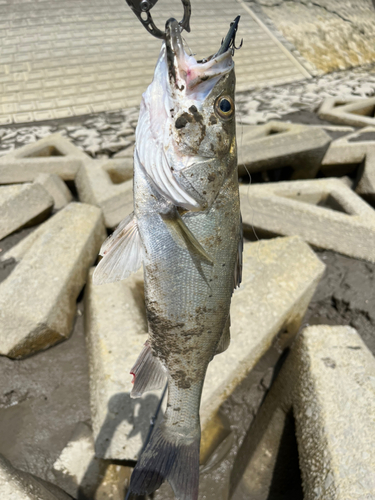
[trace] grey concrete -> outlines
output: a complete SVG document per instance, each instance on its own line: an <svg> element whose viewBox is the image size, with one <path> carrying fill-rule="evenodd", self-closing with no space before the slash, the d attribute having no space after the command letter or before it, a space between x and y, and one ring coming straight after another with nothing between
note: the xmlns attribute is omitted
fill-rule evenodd
<svg viewBox="0 0 375 500"><path fill-rule="evenodd" d="M330 137L324 130L303 125L276 121L271 121L266 124L244 131L238 137L238 170L240 176L245 176L248 169L249 173L287 166L293 167L294 171L293 178L314 178L320 167L321 161L331 141Z"/></svg>
<svg viewBox="0 0 375 500"><path fill-rule="evenodd" d="M80 201L100 207L103 212L106 227L113 228L133 210L133 185L132 180L124 181L119 183L113 182L125 177L132 167L133 159L124 159L119 162L125 167L122 170L118 171L119 160L97 160L89 162L83 162L77 174L75 182Z"/></svg>
<svg viewBox="0 0 375 500"><path fill-rule="evenodd" d="M0 222L0 240L17 230L28 225L33 225L47 218L54 204L53 199L46 189L39 184L28 184L26 185L13 185L0 187L0 211L1 215Z"/></svg>
<svg viewBox="0 0 375 500"><path fill-rule="evenodd" d="M346 183L338 179L330 178L304 181L299 181L259 184L248 186L244 185L240 186L241 200L241 208L245 229L252 232L252 226L256 229L274 234L289 235L298 235L311 244L321 248L330 249L349 256L375 262L375 213L373 209L348 187Z"/></svg>
<svg viewBox="0 0 375 500"><path fill-rule="evenodd" d="M3 500L71 500L71 497L55 486L27 473L14 468L9 461L0 455L0 495Z"/></svg>
<svg viewBox="0 0 375 500"><path fill-rule="evenodd" d="M125 487L129 481L131 472L131 468L120 465L111 464L104 460L95 457L94 445L94 441L91 428L86 424L82 422L77 425L71 438L54 464L52 470L56 478L56 483L73 497L78 498L83 495L91 500L124 500L125 492Z"/></svg>
<svg viewBox="0 0 375 500"><path fill-rule="evenodd" d="M355 164L364 163L359 170L359 174L356 183L355 191L369 202L375 203L375 126L368 126L332 142L322 162L322 170L327 174L339 172L340 173L346 173L351 171L355 168Z"/></svg>
<svg viewBox="0 0 375 500"><path fill-rule="evenodd" d="M254 243L246 243L244 249L244 272L241 287L234 293L231 306L231 344L227 351L215 357L209 365L204 386L200 413L202 430L201 454L205 455L217 431L218 410L222 404L251 371L259 360L266 352L279 332L283 329L295 334L300 327L301 321L324 270L324 266L307 245L300 238L292 237Z"/></svg>
<svg viewBox="0 0 375 500"><path fill-rule="evenodd" d="M48 229L38 237L17 267L0 286L0 329L2 333L0 341L0 354L15 358L21 358L46 348L66 338L70 335L76 310L76 300L86 280L88 269L95 260L101 245L106 235L101 212L98 208L78 203L72 203L56 214Z"/></svg>
<svg viewBox="0 0 375 500"><path fill-rule="evenodd" d="M90 393L92 420L96 456L109 459L117 459L136 460L148 431L150 420L158 404L160 391L147 393L141 399L130 399L130 392L132 388L130 370L137 359L148 336L143 293L143 273L140 271L124 281L97 286L92 285L91 274L85 291L85 328L89 358L90 378Z"/></svg>
<svg viewBox="0 0 375 500"><path fill-rule="evenodd" d="M298 444L299 462L303 480L304 500L373 500L375 490L375 453L374 443L375 424L372 417L375 409L375 359L355 330L346 326L332 326L320 325L305 328L295 343L290 354L265 400L244 441L238 454L232 476L232 488L235 492L234 499L242 498L240 494L244 489L255 499L258 480L281 452L280 431L293 410Z"/></svg>
<svg viewBox="0 0 375 500"><path fill-rule="evenodd" d="M22 183L34 180L41 172L55 174L59 176L64 180L74 180L77 171L83 162L91 158L61 135L56 133L17 149L0 158L0 184Z"/></svg>
<svg viewBox="0 0 375 500"><path fill-rule="evenodd" d="M36 178L34 182L42 185L46 190L52 197L54 201L53 210L59 210L67 205L73 199L72 194L62 179L55 174L40 173Z"/></svg>
<svg viewBox="0 0 375 500"><path fill-rule="evenodd" d="M318 110L318 115L322 118L335 123L360 127L364 127L370 125L375 125L374 111L375 107L375 97L365 98L357 98L350 96L346 97L326 98Z"/></svg>
<svg viewBox="0 0 375 500"><path fill-rule="evenodd" d="M48 0L36 2L4 0L0 6L0 47L2 55L0 63L0 125L55 119L131 107L140 103L141 95L151 81L161 43L146 32L125 2L121 0L108 0L105 4L100 0L60 0L57 4ZM243 48L236 55L238 88L275 83L283 83L306 78L309 74L242 1L207 0L193 3L191 24L192 34L183 34L190 47L200 57L205 57L217 51L222 38L226 34L229 24L237 15L241 15L240 35L245 41ZM157 25L163 28L167 19L171 17L182 18L182 3L171 0L165 0L152 10Z"/></svg>
<svg viewBox="0 0 375 500"><path fill-rule="evenodd" d="M113 158L109 161L104 163L102 168L110 175L111 181L115 184L119 184L128 180L132 179L133 175L133 158L134 148L132 147L120 152L121 153L130 153L126 156Z"/></svg>
<svg viewBox="0 0 375 500"><path fill-rule="evenodd" d="M306 500L311 500L319 498L341 500L366 500L375 498L375 422L373 417L375 413L375 359L355 330L349 327L313 326L304 330L294 347L293 364L293 372L289 375L295 379L296 386L293 401L301 469Z"/></svg>

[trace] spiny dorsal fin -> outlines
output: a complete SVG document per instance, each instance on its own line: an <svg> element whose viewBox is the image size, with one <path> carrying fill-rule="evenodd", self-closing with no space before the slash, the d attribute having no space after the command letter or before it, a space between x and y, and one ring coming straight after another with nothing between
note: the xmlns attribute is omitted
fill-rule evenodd
<svg viewBox="0 0 375 500"><path fill-rule="evenodd" d="M123 280L139 269L142 263L143 252L142 251L142 244L138 229L137 222L133 212L129 216L122 221L112 235L107 238L103 244L99 253L103 256L95 270L93 276L93 281L94 285L98 285Z"/></svg>

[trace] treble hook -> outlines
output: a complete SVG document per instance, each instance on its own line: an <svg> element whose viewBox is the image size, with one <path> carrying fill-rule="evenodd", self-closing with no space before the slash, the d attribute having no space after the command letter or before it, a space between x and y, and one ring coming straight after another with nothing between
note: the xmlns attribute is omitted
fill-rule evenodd
<svg viewBox="0 0 375 500"><path fill-rule="evenodd" d="M152 18L150 11L154 6L158 0L126 0L128 4L147 31L157 38L161 39L166 40L166 33L157 28ZM190 0L181 0L184 8L184 13L182 21L180 21L179 25L188 32L190 32L190 25L191 9Z"/></svg>

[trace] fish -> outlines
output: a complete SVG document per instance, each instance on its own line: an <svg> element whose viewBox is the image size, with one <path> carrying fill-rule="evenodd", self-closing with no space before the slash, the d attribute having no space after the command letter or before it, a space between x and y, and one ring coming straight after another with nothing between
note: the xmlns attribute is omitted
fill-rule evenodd
<svg viewBox="0 0 375 500"><path fill-rule="evenodd" d="M125 279L143 265L144 273L145 299L149 336L137 361L131 370L133 377L132 397L139 397L147 391L162 388L168 383L167 405L163 420L153 433L133 471L130 484L131 493L141 495L153 493L167 479L178 500L197 500L199 485L200 418L199 411L202 390L208 365L213 358L228 348L230 341L230 305L233 292L241 283L243 239L238 186L235 105L234 43L239 16L232 24L217 53L200 61L185 52L179 23L172 17L166 24L166 38L163 42L152 82L142 97L134 152L133 211L104 243L100 251L102 258L94 273L94 285Z"/></svg>

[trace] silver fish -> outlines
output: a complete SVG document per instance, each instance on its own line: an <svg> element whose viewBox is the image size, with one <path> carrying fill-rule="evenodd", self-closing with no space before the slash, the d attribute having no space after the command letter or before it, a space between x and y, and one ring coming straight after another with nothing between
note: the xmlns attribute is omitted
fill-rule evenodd
<svg viewBox="0 0 375 500"><path fill-rule="evenodd" d="M166 24L166 39L163 43L152 82L143 96L136 134L136 146L134 156L134 212L123 221L101 249L103 257L94 274L94 283L98 284L126 278L143 263L149 338L131 372L134 376L133 397L138 397L146 391L163 387L168 380L168 402L163 422L154 432L133 473L130 488L136 495L154 492L166 479L171 485L178 500L194 500L198 499L200 430L199 409L203 384L209 361L229 346L230 304L233 291L240 283L242 263L242 234L238 188L234 93L235 83L233 56L234 40L238 22L238 17L232 25L217 54L199 62L185 52L178 22L172 18Z"/></svg>

